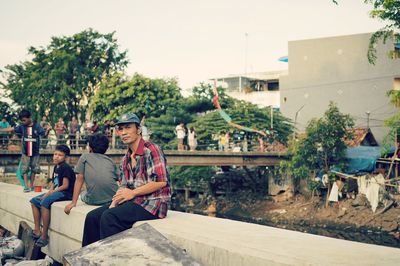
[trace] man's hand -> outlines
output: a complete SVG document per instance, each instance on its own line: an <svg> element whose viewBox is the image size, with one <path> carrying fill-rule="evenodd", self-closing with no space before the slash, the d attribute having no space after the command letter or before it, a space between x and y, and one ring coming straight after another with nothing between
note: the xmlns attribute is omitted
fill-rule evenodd
<svg viewBox="0 0 400 266"><path fill-rule="evenodd" d="M123 189L119 189L113 197L113 201L119 202L117 203L120 204L121 204L126 201L133 199L135 196L134 190L133 190L126 188L121 188Z"/></svg>
<svg viewBox="0 0 400 266"><path fill-rule="evenodd" d="M73 207L76 207L76 203L71 202L71 203L65 206L64 211L68 216L70 212Z"/></svg>

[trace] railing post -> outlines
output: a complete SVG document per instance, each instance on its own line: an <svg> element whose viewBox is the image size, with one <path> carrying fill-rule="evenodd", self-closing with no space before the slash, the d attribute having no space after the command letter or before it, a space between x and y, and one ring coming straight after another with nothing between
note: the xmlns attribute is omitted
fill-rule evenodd
<svg viewBox="0 0 400 266"><path fill-rule="evenodd" d="M75 137L75 149L78 150L79 148L80 134L79 130L78 132L77 130Z"/></svg>
<svg viewBox="0 0 400 266"><path fill-rule="evenodd" d="M116 139L115 128L110 130L112 130L112 149L115 149Z"/></svg>

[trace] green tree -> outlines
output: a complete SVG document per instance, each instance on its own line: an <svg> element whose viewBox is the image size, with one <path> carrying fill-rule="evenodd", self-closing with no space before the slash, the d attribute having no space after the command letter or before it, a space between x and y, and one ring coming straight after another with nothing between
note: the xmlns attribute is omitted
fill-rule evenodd
<svg viewBox="0 0 400 266"><path fill-rule="evenodd" d="M126 52L119 52L117 42L114 33L102 34L92 29L88 29L72 36L53 37L49 45L45 47L30 47L29 52L33 59L17 64L5 66L6 83L2 84L9 97L17 104L32 111L34 118L37 119L47 111L51 120L55 121L58 117L64 117L67 121L73 116L80 114L82 119L86 114L87 105L102 80L116 71L124 69L128 62L126 58Z"/></svg>
<svg viewBox="0 0 400 266"><path fill-rule="evenodd" d="M322 118L311 120L306 128L306 137L293 144L291 152L292 152L292 159L286 167L289 167L296 179L309 178L311 171L316 172L320 170L324 171L326 173L334 166L342 168L345 166L345 154L346 146L343 140L352 138L352 134L347 129L354 127L354 122L350 115L341 113L336 105L331 101L327 110Z"/></svg>
<svg viewBox="0 0 400 266"><path fill-rule="evenodd" d="M219 113L212 104L213 90L210 85L201 84L193 89L193 96L186 98L182 98L177 101L167 109L166 113L157 118L148 118L148 124L153 132L152 139L159 143L163 143L165 149L174 149L177 145L177 139L174 131L177 124L182 122L186 124L188 128L195 127L198 143L198 149L206 149L209 144L213 142L212 137L215 134L219 134L221 131L240 132L240 130L231 126L221 117ZM270 108L260 108L253 104L247 102L236 100L225 94L224 89L218 88L221 106L231 117L235 123L248 127L263 130L270 130L270 118L271 112ZM283 143L286 143L289 135L294 131L289 119L282 116L279 111L274 111L273 127L276 132L276 138Z"/></svg>
<svg viewBox="0 0 400 266"><path fill-rule="evenodd" d="M398 142L400 141L399 139L397 139L400 132L400 114L398 111L396 114L389 118L384 121L384 125L388 127L389 131L385 138L383 142L383 145L385 149L390 149L388 148L393 147L393 144L395 140ZM396 108L400 108L400 91L398 90L390 90L388 93L391 102Z"/></svg>
<svg viewBox="0 0 400 266"><path fill-rule="evenodd" d="M270 120L271 122L271 111L269 107L264 108L260 108L253 104L241 101L231 99L232 103L229 108L225 109L226 113L232 118L232 121L240 125L265 131L271 129ZM195 127L198 138L199 145L209 143L212 139L213 134L218 134L222 131L227 132L241 131L240 130L229 125L220 115L217 111L213 111L197 118L195 122L189 125ZM287 143L288 137L293 131L293 127L289 119L282 116L279 111L273 111L274 115L273 122L273 129L275 132L275 138L283 143ZM254 135L258 133L250 133Z"/></svg>
<svg viewBox="0 0 400 266"><path fill-rule="evenodd" d="M0 102L0 112L1 116L0 119L5 118L10 124L14 125L16 120L17 120L17 113L8 103L1 101Z"/></svg>
<svg viewBox="0 0 400 266"><path fill-rule="evenodd" d="M99 88L91 103L92 117L100 121L116 119L120 115L129 111L136 113L141 117L144 113L148 117L158 117L166 113L168 107L175 105L178 100L182 98L176 79L152 79L136 73L133 77L129 78L120 73L116 73L110 79L104 79Z"/></svg>

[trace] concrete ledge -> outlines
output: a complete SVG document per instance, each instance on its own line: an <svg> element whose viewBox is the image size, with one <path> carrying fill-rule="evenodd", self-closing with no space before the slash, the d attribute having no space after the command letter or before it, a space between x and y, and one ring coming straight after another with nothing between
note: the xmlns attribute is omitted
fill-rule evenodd
<svg viewBox="0 0 400 266"><path fill-rule="evenodd" d="M264 226L230 220L170 211L166 219L147 221L153 227L180 247L186 249L189 254L204 265L397 265L400 260L400 249L373 245L330 238ZM43 251L47 253L58 261L62 261L62 256L66 253L80 248L84 220L87 212L97 207L81 203L73 210L69 216L62 211L67 202L58 202L53 205L51 214L50 241L49 247ZM20 220L25 220L32 226L32 216L29 199L39 193L23 193L21 187L0 182L0 223L16 234Z"/></svg>
<svg viewBox="0 0 400 266"><path fill-rule="evenodd" d="M71 211L70 215L66 215L63 210L68 201L57 202L52 205L51 212L51 219L49 233L50 242L48 246L42 249L42 251L58 261L62 261L62 256L66 253L81 248L81 243L83 231L84 219L89 211L96 208L98 206L89 206L79 201L76 208ZM37 192L23 193L21 186L3 183L0 182L0 224L15 234L18 232L19 221L25 221L33 228L33 219L31 207L29 201L31 198L44 192Z"/></svg>

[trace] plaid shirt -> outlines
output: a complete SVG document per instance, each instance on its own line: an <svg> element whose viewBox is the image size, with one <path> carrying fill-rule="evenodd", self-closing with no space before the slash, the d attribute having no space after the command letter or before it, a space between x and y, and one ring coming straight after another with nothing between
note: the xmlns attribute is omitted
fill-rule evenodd
<svg viewBox="0 0 400 266"><path fill-rule="evenodd" d="M132 151L129 149L122 161L120 168L120 178L122 186L125 186L132 189L140 187L152 181L155 182L167 182L166 186L150 194L135 197L133 201L141 206L154 215L160 218L166 217L171 195L171 189L169 183L169 173L166 167L166 159L164 154L158 146L150 142L141 139L135 153L136 167L132 169L131 162L131 157Z"/></svg>

